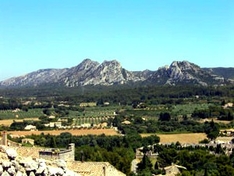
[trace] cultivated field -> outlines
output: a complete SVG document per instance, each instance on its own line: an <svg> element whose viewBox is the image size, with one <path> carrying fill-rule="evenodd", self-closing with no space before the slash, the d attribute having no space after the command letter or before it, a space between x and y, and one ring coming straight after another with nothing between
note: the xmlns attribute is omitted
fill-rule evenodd
<svg viewBox="0 0 234 176"><path fill-rule="evenodd" d="M13 123L14 120L13 119L9 119L7 120L0 120L0 125L9 126ZM39 119L37 118L26 118L24 119L15 119L16 122L23 122L24 120L29 121L39 121Z"/></svg>
<svg viewBox="0 0 234 176"><path fill-rule="evenodd" d="M55 135L60 135L61 133L68 132L72 134L73 135L79 136L86 135L99 135L103 134L108 135L120 135L113 129L75 129L73 130L59 130L43 131L8 131L9 134L18 135L32 135L30 134L40 135L41 133Z"/></svg>
<svg viewBox="0 0 234 176"><path fill-rule="evenodd" d="M204 133L185 133L183 134L155 134L160 137L160 143L172 143L172 142L176 143L178 141L183 144L184 143L200 143L198 142L206 138L206 134ZM142 137L145 137L151 135L153 134L141 134Z"/></svg>
<svg viewBox="0 0 234 176"><path fill-rule="evenodd" d="M17 110L0 110L0 118L3 119L16 119L31 118L39 118L37 117L43 116L43 114L42 109L30 109L26 112L27 111Z"/></svg>

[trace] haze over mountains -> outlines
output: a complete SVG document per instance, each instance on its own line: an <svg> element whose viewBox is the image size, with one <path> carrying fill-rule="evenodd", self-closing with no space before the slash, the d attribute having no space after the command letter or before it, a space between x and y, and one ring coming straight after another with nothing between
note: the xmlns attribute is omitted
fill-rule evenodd
<svg viewBox="0 0 234 176"><path fill-rule="evenodd" d="M43 69L33 72L27 74L22 76L16 77L11 78L0 82L0 87L11 87L34 86L39 86L45 84L61 85L62 86L72 87L90 85L104 85L109 86L109 85L132 84L136 83L141 84L170 85L179 85L190 84L206 86L211 85L219 85L234 84L234 68L202 68L195 64L187 61L175 61L170 64L170 66L164 66L155 71L146 70L142 71L129 71L123 68L117 60L105 61L101 63L96 62L89 59L86 59L76 66L71 68L57 69Z"/></svg>

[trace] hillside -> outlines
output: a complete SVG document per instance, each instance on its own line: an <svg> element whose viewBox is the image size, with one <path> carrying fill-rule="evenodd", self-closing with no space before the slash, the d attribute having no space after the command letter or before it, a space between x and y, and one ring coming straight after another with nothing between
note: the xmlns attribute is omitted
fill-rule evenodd
<svg viewBox="0 0 234 176"><path fill-rule="evenodd" d="M234 79L234 68L231 67L227 68L222 67L218 67L216 68L204 68L204 70L208 71L216 75L218 75L225 78L226 79Z"/></svg>

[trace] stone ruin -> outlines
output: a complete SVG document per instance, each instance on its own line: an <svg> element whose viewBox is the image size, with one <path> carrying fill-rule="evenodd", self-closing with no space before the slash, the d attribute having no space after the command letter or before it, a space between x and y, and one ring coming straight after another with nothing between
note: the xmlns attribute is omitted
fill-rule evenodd
<svg viewBox="0 0 234 176"><path fill-rule="evenodd" d="M0 175L3 176L79 176L81 175L69 169L68 170L66 161L74 161L74 156L75 146L74 144L70 144L68 148L68 149L61 150L55 153L53 149L49 149L46 151L40 151L39 154L40 158L33 158L30 156L19 156L16 150L13 146L9 146L9 142L7 138L7 134L4 130L2 133L2 137L0 147Z"/></svg>
<svg viewBox="0 0 234 176"><path fill-rule="evenodd" d="M44 149L43 151L39 151L39 158L44 158L42 159L50 160L63 159L65 161L74 161L75 159L75 145L76 144L73 143L69 144L69 145L67 149Z"/></svg>
<svg viewBox="0 0 234 176"><path fill-rule="evenodd" d="M75 153L75 145L70 143L67 149L42 149L31 147L24 147L17 145L13 146L11 141L7 141L7 133L3 131L2 135L2 139L0 143L0 175L3 176L126 176L125 174L119 171L113 166L107 162L86 162L74 161ZM37 153L37 155L33 154Z"/></svg>
<svg viewBox="0 0 234 176"><path fill-rule="evenodd" d="M58 159L51 161L40 158L35 158L18 156L16 150L10 147L1 145L0 148L0 175L3 176L79 176L81 175L77 173L68 169L65 161L61 159Z"/></svg>
<svg viewBox="0 0 234 176"><path fill-rule="evenodd" d="M2 134L1 145L3 145L7 146L8 144L7 134L6 131L3 131Z"/></svg>

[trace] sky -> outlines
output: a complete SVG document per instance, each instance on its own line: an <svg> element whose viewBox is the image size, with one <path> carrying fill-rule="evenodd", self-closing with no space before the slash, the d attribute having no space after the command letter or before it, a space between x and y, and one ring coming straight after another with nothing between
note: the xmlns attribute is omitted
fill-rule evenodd
<svg viewBox="0 0 234 176"><path fill-rule="evenodd" d="M169 65L174 61L189 61L203 67L234 67L234 0L19 0L0 0L0 81L12 77L23 75L39 69L54 68L69 68L77 65L87 58L101 63L106 60L116 60L120 62L122 67L130 71L141 71L146 69L155 70L162 66Z"/></svg>

